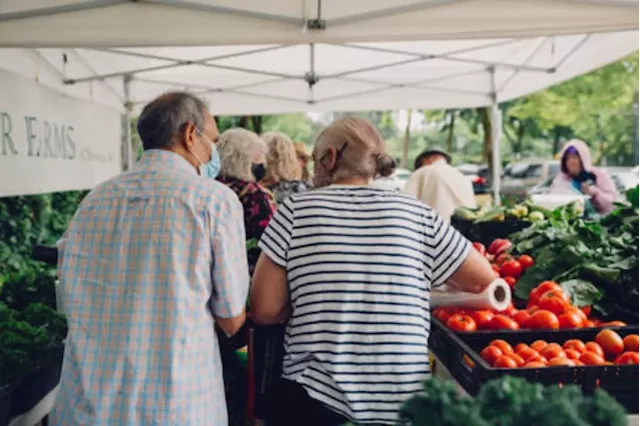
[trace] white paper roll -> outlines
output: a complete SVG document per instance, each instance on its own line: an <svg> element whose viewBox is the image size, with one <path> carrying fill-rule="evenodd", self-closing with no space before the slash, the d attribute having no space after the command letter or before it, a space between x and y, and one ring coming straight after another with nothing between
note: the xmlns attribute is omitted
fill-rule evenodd
<svg viewBox="0 0 640 426"><path fill-rule="evenodd" d="M491 283L483 292L477 294L457 291L431 291L431 307L434 308L442 306L472 309L493 309L499 311L505 310L511 304L511 291L507 283L503 279L499 278Z"/></svg>

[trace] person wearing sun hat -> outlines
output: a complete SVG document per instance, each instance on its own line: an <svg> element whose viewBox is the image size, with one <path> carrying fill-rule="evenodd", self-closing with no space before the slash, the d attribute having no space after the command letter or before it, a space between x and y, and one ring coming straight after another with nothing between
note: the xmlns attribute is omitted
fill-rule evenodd
<svg viewBox="0 0 640 426"><path fill-rule="evenodd" d="M302 170L302 175L301 180L305 181L311 185L312 181L312 175L309 171L307 165L311 159L311 155L307 151L306 145L302 142L294 142L294 146L299 163Z"/></svg>
<svg viewBox="0 0 640 426"><path fill-rule="evenodd" d="M433 147L425 151L416 158L414 173L410 177L405 188L405 193L411 195L420 200L432 208L448 223L455 209L459 207L476 208L476 202L472 182L458 170L450 165L451 157L448 153Z"/></svg>

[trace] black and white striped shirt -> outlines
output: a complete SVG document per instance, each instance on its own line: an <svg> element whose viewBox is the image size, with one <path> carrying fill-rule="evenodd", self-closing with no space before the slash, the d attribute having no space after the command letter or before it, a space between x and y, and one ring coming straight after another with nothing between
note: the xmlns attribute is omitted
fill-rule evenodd
<svg viewBox="0 0 640 426"><path fill-rule="evenodd" d="M400 405L420 389L429 374L428 339L430 324L429 301L431 288L442 284L456 271L468 254L470 243L426 205L406 195L370 187L336 185L292 196L281 205L261 238L260 247L271 260L287 270L292 310L285 337L284 378L300 383L311 397L358 423L395 424Z"/></svg>

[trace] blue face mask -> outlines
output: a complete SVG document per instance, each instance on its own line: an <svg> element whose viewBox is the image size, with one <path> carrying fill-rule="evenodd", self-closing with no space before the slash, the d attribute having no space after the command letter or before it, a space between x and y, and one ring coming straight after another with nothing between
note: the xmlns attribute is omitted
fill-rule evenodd
<svg viewBox="0 0 640 426"><path fill-rule="evenodd" d="M214 143L211 141L211 159L208 163L203 164L199 167L200 173L203 176L213 179L217 178L220 171L220 159L219 154Z"/></svg>

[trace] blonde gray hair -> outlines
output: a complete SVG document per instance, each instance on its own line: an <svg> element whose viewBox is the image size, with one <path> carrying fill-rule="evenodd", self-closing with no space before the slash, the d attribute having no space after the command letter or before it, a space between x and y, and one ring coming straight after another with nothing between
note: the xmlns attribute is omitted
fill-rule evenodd
<svg viewBox="0 0 640 426"><path fill-rule="evenodd" d="M240 128L233 128L225 131L219 137L216 146L220 156L221 170L221 176L229 178L233 178L248 181L255 181L252 171L252 165L257 162L263 162L266 150L266 146L262 140L253 132Z"/></svg>
<svg viewBox="0 0 640 426"><path fill-rule="evenodd" d="M330 147L342 153L331 176L334 182L349 178L358 177L369 179L379 176L390 176L395 169L395 160L386 152L385 143L380 134L372 124L366 120L358 117L347 117L335 121L321 132L316 141L313 157L317 161L321 160Z"/></svg>
<svg viewBox="0 0 640 426"><path fill-rule="evenodd" d="M300 180L302 175L302 170L297 155L294 144L288 136L278 132L268 132L261 136L267 147L265 177L265 181L272 183L276 183L282 181L287 181Z"/></svg>

